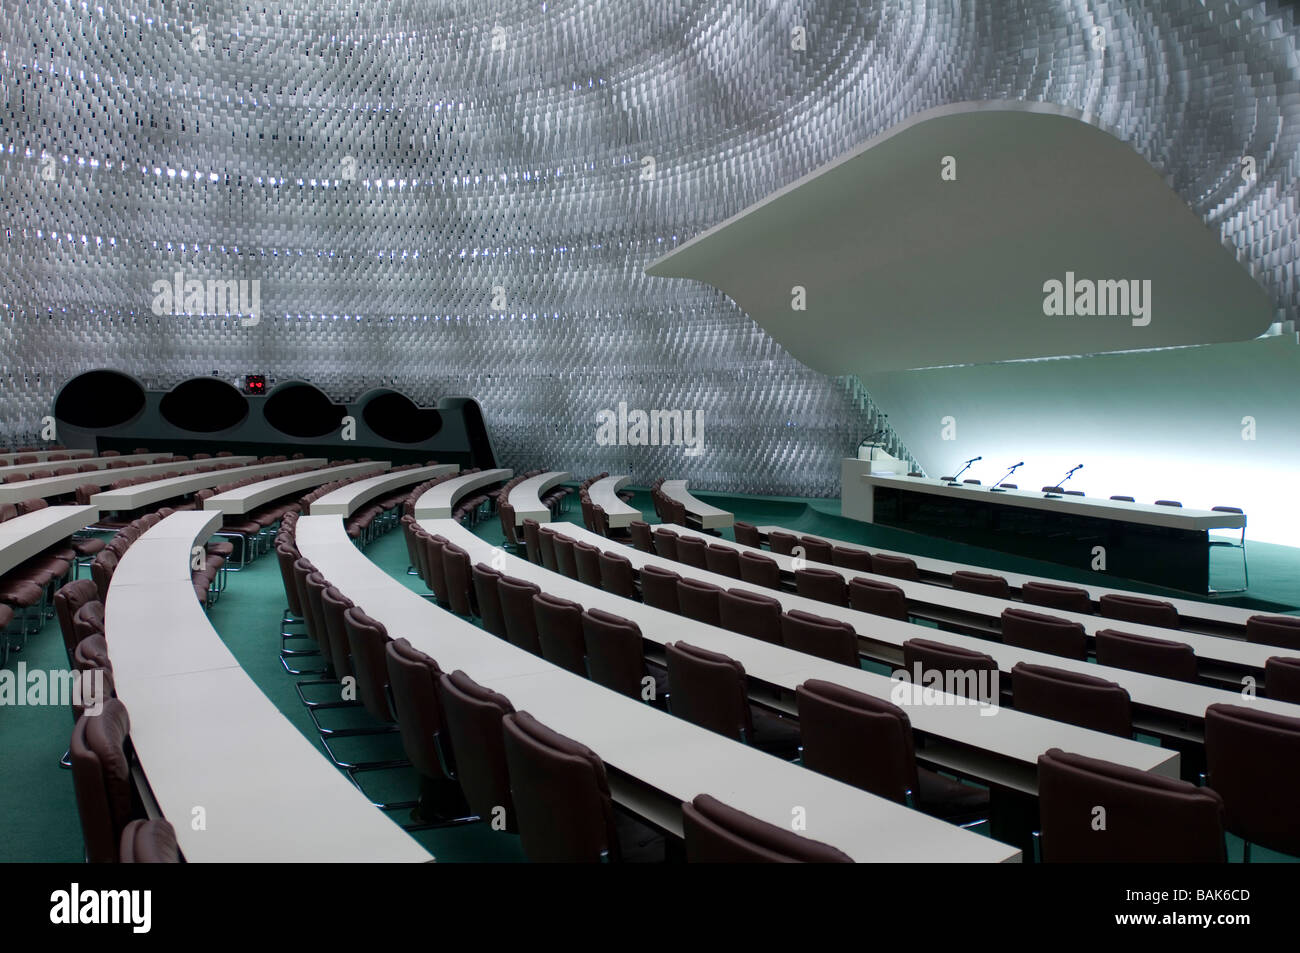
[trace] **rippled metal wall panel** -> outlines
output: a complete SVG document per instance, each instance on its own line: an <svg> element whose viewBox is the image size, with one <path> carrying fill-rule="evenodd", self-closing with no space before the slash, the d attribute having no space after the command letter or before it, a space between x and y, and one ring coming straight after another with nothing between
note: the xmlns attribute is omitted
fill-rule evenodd
<svg viewBox="0 0 1300 953"><path fill-rule="evenodd" d="M0 18L0 441L31 438L62 380L94 366L119 367L155 388L198 374L307 377L343 401L378 385L395 385L422 402L461 393L480 400L503 465L690 477L697 486L770 493L832 494L839 460L873 427L874 411L858 390L801 368L721 294L693 283L648 279L641 269L658 255L916 112L945 102L1002 98L1057 102L1123 139L1154 164L1274 296L1280 320L1297 315L1298 34L1291 14L1271 3L1014 0L935 2L649 0L490 2L279 0L270 4L5 0ZM704 453L687 457L681 447L602 447L595 440L597 411L627 407L704 412ZM154 282L185 278L260 281L258 324L244 327L238 317L155 314Z"/></svg>

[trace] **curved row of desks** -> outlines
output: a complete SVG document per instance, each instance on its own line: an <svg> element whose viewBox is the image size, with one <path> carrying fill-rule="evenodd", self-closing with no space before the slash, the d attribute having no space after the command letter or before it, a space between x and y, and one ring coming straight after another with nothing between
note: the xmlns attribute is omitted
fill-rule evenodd
<svg viewBox="0 0 1300 953"><path fill-rule="evenodd" d="M263 474L280 472L290 466L288 462L280 461L184 475L101 492L91 497L91 502L104 510L122 511L134 509L222 484L235 482ZM323 458L307 458L294 461L293 466L322 467L327 461Z"/></svg>
<svg viewBox="0 0 1300 953"><path fill-rule="evenodd" d="M202 543L220 524L220 512L192 511L172 514L142 535L127 551L114 574L106 605L106 634L117 693L129 712L133 746L156 802L173 825L184 856L191 862L426 862L433 858L371 802L259 691L220 638L194 596L188 569L191 547Z"/></svg>
<svg viewBox="0 0 1300 953"><path fill-rule="evenodd" d="M0 465L12 465L18 457L35 456L38 461L45 462L53 454L67 455L71 459L81 460L93 456L93 451L87 450L77 450L64 449L60 450L40 450L36 451L0 453Z"/></svg>
<svg viewBox="0 0 1300 953"><path fill-rule="evenodd" d="M768 589L624 546L577 525L567 524L559 528L565 535L627 557L638 571L649 564L728 589L742 589L778 599L784 611L797 609L851 624L871 657L892 664L900 663L902 643L912 638L924 638L972 650L993 657L1003 675L1009 674L1016 663L1023 662L1073 671L1114 681L1127 690L1135 707L1151 714L1135 722L1139 730L1201 742L1200 728L1206 708L1212 704L1248 704L1292 718L1300 718L1300 705L1256 697L1246 698L1240 693L1084 662L875 615L800 596L783 590Z"/></svg>
<svg viewBox="0 0 1300 953"><path fill-rule="evenodd" d="M415 502L415 517L420 518L446 518L451 516L458 502L475 491L511 479L513 475L513 470L497 468L466 474L444 481L424 492Z"/></svg>
<svg viewBox="0 0 1300 953"><path fill-rule="evenodd" d="M784 532L797 536L808 536L843 548L911 558L922 575L948 579L954 572L963 571L991 573L999 575L1006 579L1011 589L1018 591L1028 582L1069 585L1086 590L1094 603L1103 595L1136 595L1130 591L1078 582L1064 583L1059 579L1008 572L977 565L938 559L801 532L777 525L766 525L757 527L762 538L767 539L773 531ZM1162 595L1150 597L1162 599L1174 605L1181 619L1212 634L1219 632L1240 634L1250 616L1260 614L1259 610L1250 610L1224 604Z"/></svg>
<svg viewBox="0 0 1300 953"><path fill-rule="evenodd" d="M516 526L522 526L525 519L533 519L540 523L550 522L551 516L549 508L542 503L541 496L572 478L570 472L550 471L524 480L509 491L508 501L515 511Z"/></svg>
<svg viewBox="0 0 1300 953"><path fill-rule="evenodd" d="M81 457L64 461L42 462L31 464L15 464L0 466L0 480L15 474L26 474L42 469L47 470L69 466L81 467L86 466L94 466L98 471L107 468L109 463L120 462L136 465L140 465L167 460L171 457L171 453L143 453L104 457Z"/></svg>
<svg viewBox="0 0 1300 953"><path fill-rule="evenodd" d="M98 507L91 505L50 506L0 523L0 574L6 573L28 559L70 536L96 520L99 513Z"/></svg>
<svg viewBox="0 0 1300 953"><path fill-rule="evenodd" d="M976 594L928 583L907 580L815 562L754 548L680 527L673 527L680 534L697 535L707 543L737 550L759 553L774 560L784 573L793 573L796 568L813 567L837 573L847 580L860 577L891 584L903 590L910 605L940 610L935 618L950 623L956 618L943 618L954 612L964 616L996 621L1007 608L1025 609L1080 623L1090 638L1101 629L1118 629L1131 634L1181 642L1190 645L1199 659L1218 663L1257 674L1262 672L1268 658L1279 655L1300 657L1298 651L1215 636L1134 623L1105 617L1025 604L1020 602ZM925 618L926 611L917 613Z"/></svg>
<svg viewBox="0 0 1300 953"><path fill-rule="evenodd" d="M366 463L353 463L311 470L301 473L265 480L209 497L204 503L203 509L221 511L228 514L242 514L250 512L282 496L297 492L311 489L336 480L353 478L363 474L386 470L392 465L387 462L370 462ZM310 461L293 461L296 464Z"/></svg>
<svg viewBox="0 0 1300 953"><path fill-rule="evenodd" d="M347 518L369 501L405 486L448 474L456 473L460 467L454 464L442 464L384 473L371 478L354 482L324 495L311 504L311 515L335 515Z"/></svg>
<svg viewBox="0 0 1300 953"><path fill-rule="evenodd" d="M391 638L403 638L438 662L444 671L464 670L474 680L507 696L518 710L530 712L549 727L589 747L608 765L613 798L633 812L668 831L681 832L680 804L705 791L750 814L789 829L795 809L802 808L806 817L806 836L832 844L859 861L1004 861L1020 859L1019 851L815 773L703 729L561 669L432 604L380 569L351 544L339 518L311 516L299 519L295 537L300 550L337 588L385 626Z"/></svg>
<svg viewBox="0 0 1300 953"><path fill-rule="evenodd" d="M697 520L704 529L724 528L733 525L734 517L732 513L703 502L688 492L686 480L671 480L662 483L660 489L669 498L684 505L688 516Z"/></svg>
<svg viewBox="0 0 1300 953"><path fill-rule="evenodd" d="M0 503L15 503L25 499L44 498L74 493L79 486L89 483L100 484L145 476L160 475L167 472L188 473L217 462L226 463L249 464L257 458L251 456L223 457L220 461L208 460L169 462L143 465L93 473L80 473L0 485ZM106 479L111 471L111 480Z"/></svg>
<svg viewBox="0 0 1300 953"><path fill-rule="evenodd" d="M933 766L959 772L988 784L1036 794L1037 757L1053 747L1177 778L1180 758L1176 752L999 707L966 702L938 692L939 704L921 700L896 702L906 710L914 728L930 738L917 756ZM790 693L808 679L820 679L890 701L898 685L888 677L815 657L614 595L509 554L503 559L492 545L453 521L424 521L420 524L431 533L438 533L465 549L473 562L484 562L507 574L536 583L546 593L576 602L586 608L599 608L637 623L646 641L659 647L678 640L728 656L740 662L748 675ZM555 524L564 533L569 524Z"/></svg>
<svg viewBox="0 0 1300 953"><path fill-rule="evenodd" d="M603 508L611 528L624 528L631 522L644 519L642 512L624 501L617 495L632 479L629 475L603 477L591 485L588 492L592 503Z"/></svg>

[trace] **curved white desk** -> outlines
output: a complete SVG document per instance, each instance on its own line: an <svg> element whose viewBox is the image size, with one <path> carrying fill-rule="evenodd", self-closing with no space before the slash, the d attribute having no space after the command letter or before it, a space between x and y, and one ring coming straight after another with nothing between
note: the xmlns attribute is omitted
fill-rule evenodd
<svg viewBox="0 0 1300 953"><path fill-rule="evenodd" d="M192 545L200 544L221 522L220 512L191 511L173 514L142 535L128 550L114 573L106 606L106 633L117 693L129 712L133 746L157 803L174 828L186 860L193 862L426 862L433 858L371 802L264 696L223 643L195 598L187 569ZM159 557L181 569L160 580L156 574ZM205 829L194 830L196 815L203 818Z"/></svg>
<svg viewBox="0 0 1300 953"><path fill-rule="evenodd" d="M525 519L533 519L540 523L548 523L551 518L550 511L541 501L542 495L557 486L571 479L571 473L559 471L549 471L521 482L510 491L508 501L515 511L516 526L522 526Z"/></svg>
<svg viewBox="0 0 1300 953"><path fill-rule="evenodd" d="M932 744L918 750L918 757L935 765L969 774L985 782L1036 794L1037 757L1052 747L1177 778L1180 758L1177 752L1007 709L963 704L939 704L901 703L916 729L951 744L946 746ZM498 568L506 574L536 583L543 592L576 602L586 608L599 608L635 622L648 642L661 646L677 639L730 657L742 663L748 675L791 692L808 679L823 679L888 701L896 684L890 678L795 651L620 597L508 554ZM453 521L420 521L424 529L442 535L468 551L471 562L494 563L495 547ZM562 533L568 524L555 524Z"/></svg>
<svg viewBox="0 0 1300 953"><path fill-rule="evenodd" d="M387 469L392 465L386 462L354 463L312 470L302 473L265 480L209 497L202 507L207 510L219 510L228 514L245 514L280 497L303 490L307 490L340 479L349 478ZM282 470L289 464L281 464ZM296 464L306 461L292 461Z"/></svg>
<svg viewBox="0 0 1300 953"><path fill-rule="evenodd" d="M23 562L94 522L98 518L99 508L90 504L69 506L51 506L0 523L0 574L6 573Z"/></svg>
<svg viewBox="0 0 1300 953"><path fill-rule="evenodd" d="M135 465L140 465L168 460L171 456L168 452L124 455L115 457L86 457L63 461L44 462L33 464L17 464L0 466L0 480L15 474L29 474L38 470L50 470L69 466L78 467L92 465L98 470L105 469L110 462L122 461Z"/></svg>
<svg viewBox="0 0 1300 953"><path fill-rule="evenodd" d="M722 528L733 525L735 517L732 513L702 502L688 492L686 480L673 480L662 483L661 490L666 496L684 505L688 516L696 518L704 529Z"/></svg>
<svg viewBox="0 0 1300 953"><path fill-rule="evenodd" d="M213 460L184 461L160 463L83 473L18 482L14 484L0 485L0 503L13 502L35 498L46 498L75 492L78 487L88 483L101 485L119 480L145 476L159 475L171 471L182 473L191 472L203 466L213 464ZM249 456L222 458L222 462L249 463L257 458Z"/></svg>
<svg viewBox="0 0 1300 953"><path fill-rule="evenodd" d="M350 516L365 503L401 487L422 482L429 479L458 471L459 467L454 464L439 464L386 473L352 483L326 494L311 504L310 512L314 515L331 515Z"/></svg>
<svg viewBox="0 0 1300 953"><path fill-rule="evenodd" d="M997 862L1020 859L1017 850L807 770L701 728L563 670L430 603L379 568L351 544L339 518L310 516L299 519L296 531L297 546L335 586L385 626L391 638L405 638L449 672L459 669L481 684L505 694L519 711L528 711L547 726L591 748L611 769L611 790L620 805L680 833L680 804L706 792L739 809L789 830L793 809L806 809L806 836L834 845L859 861Z"/></svg>
<svg viewBox="0 0 1300 953"><path fill-rule="evenodd" d="M589 495L593 503L602 507L606 514L611 528L623 528L633 521L644 519L641 511L624 502L617 494L632 478L627 475L605 477L589 486Z"/></svg>
<svg viewBox="0 0 1300 953"><path fill-rule="evenodd" d="M46 462L51 454L63 454L80 461L93 456L93 451L87 450L65 450L46 450L23 452L12 452L0 454L0 465L10 466L19 457L34 456L42 463Z"/></svg>
<svg viewBox="0 0 1300 953"><path fill-rule="evenodd" d="M103 491L91 497L91 502L105 510L129 510L222 484L239 481L250 477L283 471L290 465L282 461L186 475L143 483L115 490ZM322 458L310 458L297 461L293 464L318 467L327 462Z"/></svg>
<svg viewBox="0 0 1300 953"><path fill-rule="evenodd" d="M458 501L476 490L510 479L513 475L513 470L496 468L459 476L442 482L426 491L415 502L415 517L420 518L443 518L450 517Z"/></svg>

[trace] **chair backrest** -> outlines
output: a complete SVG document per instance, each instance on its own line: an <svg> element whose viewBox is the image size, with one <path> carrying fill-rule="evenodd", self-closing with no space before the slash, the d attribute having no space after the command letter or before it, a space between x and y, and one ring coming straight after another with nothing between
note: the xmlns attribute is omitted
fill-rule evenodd
<svg viewBox="0 0 1300 953"><path fill-rule="evenodd" d="M799 537L787 532L774 530L768 536L769 547L772 552L782 555L792 555L795 546L800 545Z"/></svg>
<svg viewBox="0 0 1300 953"><path fill-rule="evenodd" d="M848 588L842 575L834 570L809 567L796 570L794 574L797 592L800 596L840 606L848 606Z"/></svg>
<svg viewBox="0 0 1300 953"><path fill-rule="evenodd" d="M472 567L471 572L476 600L483 626L490 633L500 638L507 638L507 631L503 614L498 586L502 573L480 561Z"/></svg>
<svg viewBox="0 0 1300 953"><path fill-rule="evenodd" d="M331 640L331 632L324 619L323 592L329 585L324 576L318 571L313 571L304 577L304 593L310 608L310 615L314 622L313 635L328 667L332 672L332 664L335 653Z"/></svg>
<svg viewBox="0 0 1300 953"><path fill-rule="evenodd" d="M711 625L720 625L720 599L724 589L709 582L684 577L677 584L677 596L680 612L683 616Z"/></svg>
<svg viewBox="0 0 1300 953"><path fill-rule="evenodd" d="M701 538L683 534L677 537L675 541L677 561L694 568L707 569L707 556L708 544Z"/></svg>
<svg viewBox="0 0 1300 953"><path fill-rule="evenodd" d="M454 543L448 542L442 548L442 556L443 570L446 582L448 603L452 611L463 616L476 615L473 600L471 596L472 578L472 565L468 552Z"/></svg>
<svg viewBox="0 0 1300 953"><path fill-rule="evenodd" d="M601 551L598 556L601 588L610 593L624 598L635 599L636 593L633 567L629 559L619 553Z"/></svg>
<svg viewBox="0 0 1300 953"><path fill-rule="evenodd" d="M386 651L389 637L385 627L358 607L354 606L344 612L344 626L348 639L351 664L356 680L357 697L372 717L386 725L395 719L388 698L388 681Z"/></svg>
<svg viewBox="0 0 1300 953"><path fill-rule="evenodd" d="M1291 649L1300 650L1300 618L1291 616L1252 615L1246 621L1246 638L1248 642L1270 645Z"/></svg>
<svg viewBox="0 0 1300 953"><path fill-rule="evenodd" d="M1132 726L1130 698L1127 691L1114 682L1081 673L1020 662L1012 668L1012 691L1016 710L1124 737L1132 737Z"/></svg>
<svg viewBox="0 0 1300 953"><path fill-rule="evenodd" d="M132 789L126 743L130 728L129 718L125 707L117 698L105 698L99 715L83 714L74 725L69 748L75 794L84 840L87 860L92 863L111 863L116 861L122 834L127 824L138 811Z"/></svg>
<svg viewBox="0 0 1300 953"><path fill-rule="evenodd" d="M919 580L919 572L915 561L907 557L881 553L873 553L871 557L872 573L912 581Z"/></svg>
<svg viewBox="0 0 1300 953"><path fill-rule="evenodd" d="M643 636L636 623L608 612L592 608L582 613L582 628L589 677L597 683L627 696L639 699L643 697L645 670Z"/></svg>
<svg viewBox="0 0 1300 953"><path fill-rule="evenodd" d="M724 655L681 642L665 644L667 662L670 710L673 714L697 725L734 739L748 741L752 736L751 714L745 686L745 672L741 663Z"/></svg>
<svg viewBox="0 0 1300 953"><path fill-rule="evenodd" d="M577 541L573 547L577 572L577 579L584 584L600 588L602 584L600 556L602 551L594 545L583 541Z"/></svg>
<svg viewBox="0 0 1300 953"><path fill-rule="evenodd" d="M719 624L722 628L777 645L782 644L782 607L780 601L773 597L741 589L732 589L719 594Z"/></svg>
<svg viewBox="0 0 1300 953"><path fill-rule="evenodd" d="M553 571L559 571L555 543L555 539L558 533L554 528L548 525L539 525L538 534L538 541L541 563L546 569Z"/></svg>
<svg viewBox="0 0 1300 953"><path fill-rule="evenodd" d="M500 500L498 504L498 514L505 540L510 545L517 546L519 541L516 529L516 515L514 507L507 500Z"/></svg>
<svg viewBox="0 0 1300 953"><path fill-rule="evenodd" d="M542 555L540 529L540 525L536 519L528 518L523 521L523 530L526 555L529 561L535 564L542 564Z"/></svg>
<svg viewBox="0 0 1300 953"><path fill-rule="evenodd" d="M677 614L681 612L677 590L677 586L682 577L675 572L658 566L648 565L641 569L640 576L642 600L645 604Z"/></svg>
<svg viewBox="0 0 1300 953"><path fill-rule="evenodd" d="M706 549L706 567L708 571L736 579L741 579L740 560L740 551L729 547L713 544L709 544Z"/></svg>
<svg viewBox="0 0 1300 953"><path fill-rule="evenodd" d="M1081 623L1018 608L1007 608L1001 614L1001 627L1002 641L1007 644L1069 658L1085 660L1087 656L1087 635Z"/></svg>
<svg viewBox="0 0 1300 953"><path fill-rule="evenodd" d="M574 540L556 531L553 537L556 565L556 571L574 580L578 580L578 572Z"/></svg>
<svg viewBox="0 0 1300 953"><path fill-rule="evenodd" d="M833 559L833 545L825 540L815 537L806 535L799 538L799 545L803 550L803 558L811 562L830 564Z"/></svg>
<svg viewBox="0 0 1300 953"><path fill-rule="evenodd" d="M999 669L994 659L989 655L968 649L922 638L908 639L903 644L904 667L913 683L924 684L926 673L937 672L943 676L945 692L994 704L998 702L994 690L998 683ZM915 678L919 669L922 678Z"/></svg>
<svg viewBox="0 0 1300 953"><path fill-rule="evenodd" d="M1057 584L1028 581L1021 588L1022 599L1025 603L1067 611L1089 614L1093 611L1090 596L1085 589Z"/></svg>
<svg viewBox="0 0 1300 953"><path fill-rule="evenodd" d="M1175 629L1179 627L1179 615L1174 605L1168 601L1144 598L1125 594L1111 594L1102 594L1098 601L1099 612L1101 616L1134 623Z"/></svg>
<svg viewBox="0 0 1300 953"><path fill-rule="evenodd" d="M648 553L655 553L652 531L649 524L640 520L633 520L628 525L629 535L634 546L637 550Z"/></svg>
<svg viewBox="0 0 1300 953"><path fill-rule="evenodd" d="M536 626L542 657L575 674L586 677L587 673L585 645L582 624L582 606L575 602L545 593L540 592L532 596Z"/></svg>
<svg viewBox="0 0 1300 953"><path fill-rule="evenodd" d="M387 671L393 710L399 726L403 748L414 769L425 778L440 779L446 777L446 759L439 746L444 729L438 692L442 671L433 659L413 648L404 637L388 642L385 649Z"/></svg>
<svg viewBox="0 0 1300 953"><path fill-rule="evenodd" d="M116 568L118 561L117 557L112 550L106 548L96 555L91 565L91 576L98 589L100 601L106 601L112 576Z"/></svg>
<svg viewBox="0 0 1300 953"><path fill-rule="evenodd" d="M802 750L802 762L805 767L898 803L906 803L908 792L917 792L918 778L910 719L903 710L889 701L861 693L827 681L809 680L797 687L796 695Z"/></svg>
<svg viewBox="0 0 1300 953"><path fill-rule="evenodd" d="M1094 633L1097 664L1191 682L1197 681L1197 661L1192 647L1183 643L1127 633L1111 629L1102 629Z"/></svg>
<svg viewBox="0 0 1300 953"><path fill-rule="evenodd" d="M97 601L99 597L98 589L92 579L79 579L65 584L57 590L53 598L56 616L58 620L68 659L72 658L74 651L79 640L74 625L74 618L78 610L87 603Z"/></svg>
<svg viewBox="0 0 1300 953"><path fill-rule="evenodd" d="M872 554L865 550L840 546L833 546L831 554L831 564L837 567L863 572L872 572Z"/></svg>
<svg viewBox="0 0 1300 953"><path fill-rule="evenodd" d="M849 623L826 618L800 610L791 610L781 616L780 625L781 641L787 648L857 668L860 668L857 633Z"/></svg>
<svg viewBox="0 0 1300 953"><path fill-rule="evenodd" d="M701 794L682 806L686 856L689 863L852 863L852 858L830 845L804 837L730 807L708 794Z"/></svg>
<svg viewBox="0 0 1300 953"><path fill-rule="evenodd" d="M429 534L423 538L425 549L426 568L428 575L427 582L438 603L444 605L449 605L449 593L447 585L443 556L448 541L439 534Z"/></svg>
<svg viewBox="0 0 1300 953"><path fill-rule="evenodd" d="M542 655L532 599L541 590L538 586L528 581L503 574L497 582L503 620L507 639L513 644L537 655Z"/></svg>
<svg viewBox="0 0 1300 953"><path fill-rule="evenodd" d="M1007 581L1003 576L960 570L952 572L951 579L953 588L960 591L1003 599L1010 599L1010 589Z"/></svg>
<svg viewBox="0 0 1300 953"><path fill-rule="evenodd" d="M150 819L137 819L129 822L123 831L119 847L119 863L179 863L181 858L174 827L164 818Z"/></svg>
<svg viewBox="0 0 1300 953"><path fill-rule="evenodd" d="M505 830L517 830L504 747L503 718L515 710L506 697L475 682L461 670L439 678L439 695L441 713L450 745L456 775L471 811L494 822L504 809Z"/></svg>
<svg viewBox="0 0 1300 953"><path fill-rule="evenodd" d="M747 522L737 520L733 522L733 530L735 542L755 548L761 548L761 536L756 526Z"/></svg>
<svg viewBox="0 0 1300 953"><path fill-rule="evenodd" d="M524 711L503 718L504 746L521 845L529 861L542 863L599 862L604 859L619 860L619 849L611 795L603 761L587 747L548 728Z"/></svg>
<svg viewBox="0 0 1300 953"><path fill-rule="evenodd" d="M1292 703L1300 703L1300 659L1293 657L1271 657L1265 663L1265 686L1269 698Z"/></svg>
<svg viewBox="0 0 1300 953"><path fill-rule="evenodd" d="M1115 863L1213 863L1226 861L1223 800L1214 790L1144 771L1052 748L1037 758L1042 861L1068 863L1108 862ZM1105 810L1104 824L1098 825L1098 806Z"/></svg>
<svg viewBox="0 0 1300 953"><path fill-rule="evenodd" d="M653 542L655 554L666 559L677 561L677 544L678 536L674 531L658 525L653 531Z"/></svg>
<svg viewBox="0 0 1300 953"><path fill-rule="evenodd" d="M906 595L901 588L893 584L863 577L855 577L849 581L848 587L849 605L855 610L874 614L906 622L909 617Z"/></svg>
<svg viewBox="0 0 1300 953"><path fill-rule="evenodd" d="M1225 828L1251 843L1288 854L1300 855L1300 813L1296 808L1296 792L1300 787L1300 719L1235 705L1213 704L1207 708L1205 719L1205 749L1209 786L1222 796L1225 807Z"/></svg>
<svg viewBox="0 0 1300 953"><path fill-rule="evenodd" d="M344 616L347 611L353 607L354 603L333 586L328 586L320 595L321 626L327 631L327 643L331 653L330 666L336 678L341 679L350 676L355 677L351 660L351 648Z"/></svg>
<svg viewBox="0 0 1300 953"><path fill-rule="evenodd" d="M742 581L767 588L777 589L781 588L781 574L779 564L772 558L762 553L739 552L738 561L740 577Z"/></svg>

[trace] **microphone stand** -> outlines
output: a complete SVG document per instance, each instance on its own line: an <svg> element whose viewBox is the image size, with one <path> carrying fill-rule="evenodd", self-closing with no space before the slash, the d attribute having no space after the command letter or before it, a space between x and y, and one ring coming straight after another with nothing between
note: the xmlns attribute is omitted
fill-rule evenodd
<svg viewBox="0 0 1300 953"><path fill-rule="evenodd" d="M998 485L1022 466L1023 466L1023 461L1013 466L1001 477L997 480L991 489L992 492L1006 492L1006 490Z"/></svg>

